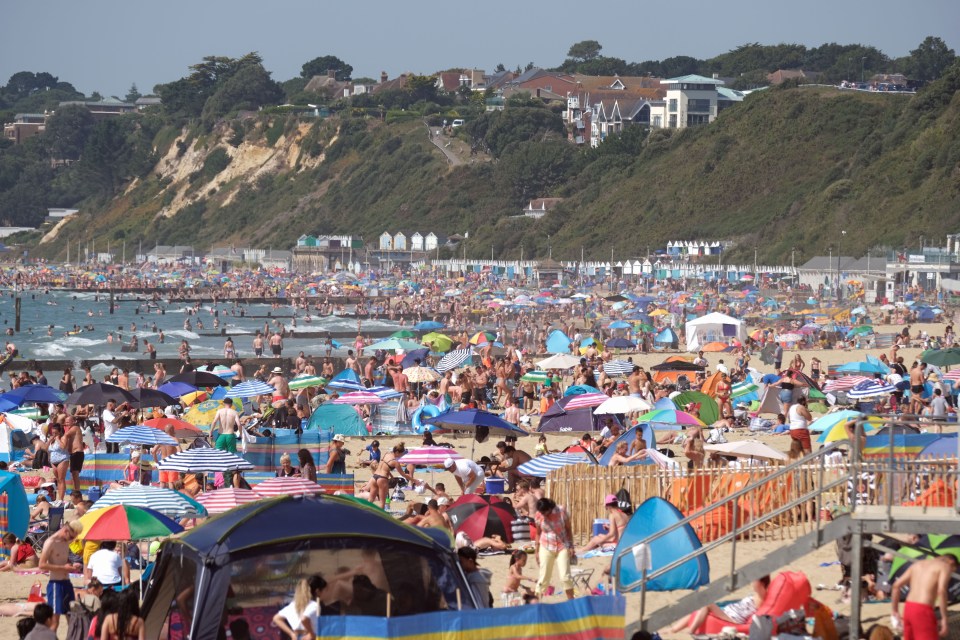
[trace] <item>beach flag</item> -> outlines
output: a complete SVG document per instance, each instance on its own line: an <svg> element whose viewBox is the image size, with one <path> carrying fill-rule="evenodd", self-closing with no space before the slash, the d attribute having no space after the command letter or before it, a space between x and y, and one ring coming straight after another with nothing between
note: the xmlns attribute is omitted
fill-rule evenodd
<svg viewBox="0 0 960 640"><path fill-rule="evenodd" d="M622 640L625 636L625 599L621 596L596 596L576 599L556 604L541 604L476 610L446 611L398 617L348 616L321 616L317 618L317 639L369 640L390 639L413 640L442 640L448 638L463 640L505 640L524 639L581 640L588 638L599 640Z"/></svg>

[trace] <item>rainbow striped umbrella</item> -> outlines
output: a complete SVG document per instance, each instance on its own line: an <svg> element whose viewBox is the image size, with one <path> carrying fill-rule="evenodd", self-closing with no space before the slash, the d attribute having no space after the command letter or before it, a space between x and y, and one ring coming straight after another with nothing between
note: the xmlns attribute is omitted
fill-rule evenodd
<svg viewBox="0 0 960 640"><path fill-rule="evenodd" d="M99 541L136 540L165 537L183 531L183 527L161 513L152 509L121 504L101 509L90 511L79 519L84 528L78 537L85 540Z"/></svg>
<svg viewBox="0 0 960 640"><path fill-rule="evenodd" d="M705 426L705 423L691 414L681 410L663 409L656 409L636 418L638 423L650 423L655 425L655 429L660 430L664 429L667 425L696 426Z"/></svg>

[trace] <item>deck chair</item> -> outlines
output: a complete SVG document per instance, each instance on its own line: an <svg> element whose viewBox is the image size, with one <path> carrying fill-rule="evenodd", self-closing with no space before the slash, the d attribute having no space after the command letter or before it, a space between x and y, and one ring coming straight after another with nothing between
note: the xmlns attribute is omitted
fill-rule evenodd
<svg viewBox="0 0 960 640"><path fill-rule="evenodd" d="M64 522L64 506L50 507L46 528L32 533L28 533L25 541L29 542L34 548L38 556L41 554L45 541L58 531L62 526Z"/></svg>

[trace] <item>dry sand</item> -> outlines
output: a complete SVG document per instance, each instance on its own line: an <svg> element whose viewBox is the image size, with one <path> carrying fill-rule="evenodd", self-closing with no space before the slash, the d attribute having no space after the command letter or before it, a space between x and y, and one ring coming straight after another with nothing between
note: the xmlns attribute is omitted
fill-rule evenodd
<svg viewBox="0 0 960 640"><path fill-rule="evenodd" d="M835 585L841 577L839 565L821 566L836 561L835 546L831 543L812 552L801 560L782 568L805 572L812 585ZM883 350L878 349L848 350L799 350L809 367L810 358L817 356L826 366L864 359L867 353L878 357ZM21 602L25 600L31 586L39 576L4 575L0 583L0 603ZM481 566L493 572L492 591L497 602L507 573L509 555L481 557ZM474 458L495 452L495 437L482 444L476 444L471 439L442 436L437 441L450 441L463 456L470 456L471 448L475 444ZM743 564L776 552L770 542L742 542L737 545L738 564ZM875 622L888 623L890 604L867 604L863 608L863 624L866 629ZM715 580L726 574L730 560L728 547L723 547L710 554L711 578ZM361 468L354 469L358 454L366 444L352 437L346 446L353 452L349 464L359 484L369 479L370 470ZM610 564L609 556L580 560L580 568L593 569L593 586L600 582L602 573ZM649 593L647 606L649 612L668 605L687 592ZM836 591L814 591L813 595L836 611L849 615L849 604L838 603L840 593ZM420 438L409 437L381 437L381 451L389 451L397 442L404 441L408 448L420 445ZM1 618L0 623L0 640L17 639L14 618ZM646 367L662 362L666 354L630 354L636 363ZM627 621L635 621L639 614L639 594L627 594ZM548 435L550 449L560 449L569 444L573 435L567 433ZM789 447L789 437L769 435L759 437L766 443L785 452ZM448 493L455 495L456 483L452 476L443 472L437 472L434 480L445 483ZM944 325L914 324L912 331L925 330L932 335L943 335ZM734 359L728 354L706 354L712 369L722 357L729 364ZM899 350L908 366L921 350L917 348ZM524 575L537 578L537 567L534 557L529 557ZM519 443L520 448L533 454L536 438L522 438ZM901 326L876 326L878 333L892 333L898 331ZM769 371L771 367L763 365L755 356L751 364L762 371ZM547 602L558 602L564 597L559 594L545 598ZM742 596L749 592L749 588L730 595L730 599ZM408 490L407 499L424 499ZM66 624L61 622L60 637L65 637ZM45 587L47 578L39 575ZM687 633L675 637L689 637ZM786 353L783 360L790 361Z"/></svg>

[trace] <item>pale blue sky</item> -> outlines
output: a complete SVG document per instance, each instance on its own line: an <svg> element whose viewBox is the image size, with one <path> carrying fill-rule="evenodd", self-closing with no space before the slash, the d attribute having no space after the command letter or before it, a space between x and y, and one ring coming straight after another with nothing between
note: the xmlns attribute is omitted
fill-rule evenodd
<svg viewBox="0 0 960 640"><path fill-rule="evenodd" d="M960 48L960 2L956 0L919 0L906 4L898 0L809 0L802 2L775 0L690 0L680 3L654 3L625 0L599 2L560 0L487 0L483 2L440 2L433 0L334 2L315 0L42 0L4 3L0 32L0 83L20 70L47 71L87 92L122 95L134 81L145 94L156 84L186 76L187 67L207 55L237 56L258 50L275 79L282 81L298 75L303 62L321 55L334 54L354 66L354 75L376 77L385 70L392 78L402 72L428 73L449 67L473 67L490 70L500 61L509 68L534 62L539 66L557 66L573 42L592 38L603 44L603 53L633 62L681 55L708 58L748 42L771 44L785 42L816 46L828 42L875 45L890 57L904 56L928 35L941 36L953 50Z"/></svg>

